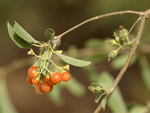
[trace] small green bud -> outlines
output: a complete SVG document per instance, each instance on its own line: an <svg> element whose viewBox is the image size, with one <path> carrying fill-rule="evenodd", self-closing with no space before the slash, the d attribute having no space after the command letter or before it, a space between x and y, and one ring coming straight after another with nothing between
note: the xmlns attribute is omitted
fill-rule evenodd
<svg viewBox="0 0 150 113"><path fill-rule="evenodd" d="M56 50L55 52L59 54L61 54L63 50Z"/></svg>
<svg viewBox="0 0 150 113"><path fill-rule="evenodd" d="M35 55L35 54L32 48L31 48L29 52L28 50L28 55Z"/></svg>
<svg viewBox="0 0 150 113"><path fill-rule="evenodd" d="M110 39L109 42L111 45L119 45L114 39Z"/></svg>
<svg viewBox="0 0 150 113"><path fill-rule="evenodd" d="M66 64L68 65L66 65L63 67L62 68L68 71L69 71L70 67L70 65Z"/></svg>
<svg viewBox="0 0 150 113"><path fill-rule="evenodd" d="M114 58L118 55L118 51L116 50L111 50L113 51L109 52L108 57L109 58L108 61L109 61Z"/></svg>

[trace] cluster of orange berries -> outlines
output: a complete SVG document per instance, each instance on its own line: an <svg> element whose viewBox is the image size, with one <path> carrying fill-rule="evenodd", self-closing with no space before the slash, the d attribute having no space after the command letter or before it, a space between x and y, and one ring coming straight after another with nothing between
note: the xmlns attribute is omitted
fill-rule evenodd
<svg viewBox="0 0 150 113"><path fill-rule="evenodd" d="M50 75L48 72L45 77L40 76L38 71L37 66L31 66L28 70L27 82L31 85L38 85L38 88L40 92L44 93L48 93L52 91L53 87L53 85L55 85L61 82L61 80L65 82L69 81L71 77L70 73L66 72L63 72L62 74L58 72L55 72Z"/></svg>

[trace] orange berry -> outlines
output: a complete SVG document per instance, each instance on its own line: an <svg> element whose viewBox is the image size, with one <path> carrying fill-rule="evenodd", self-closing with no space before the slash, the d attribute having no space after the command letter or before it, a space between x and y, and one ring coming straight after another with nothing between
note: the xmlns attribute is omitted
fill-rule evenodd
<svg viewBox="0 0 150 113"><path fill-rule="evenodd" d="M66 72L63 72L62 75L62 81L66 82L70 80L71 77L70 73Z"/></svg>
<svg viewBox="0 0 150 113"><path fill-rule="evenodd" d="M49 80L51 79L45 76L45 80L47 81L51 81Z"/></svg>
<svg viewBox="0 0 150 113"><path fill-rule="evenodd" d="M32 82L35 86L36 85L39 83L39 80L36 78L32 78Z"/></svg>
<svg viewBox="0 0 150 113"><path fill-rule="evenodd" d="M41 93L46 93L42 90L41 86L41 82L39 85L38 83L38 88Z"/></svg>
<svg viewBox="0 0 150 113"><path fill-rule="evenodd" d="M46 81L44 81L41 85L41 90L42 88L43 92L48 93L52 91L53 87L53 85L51 85Z"/></svg>
<svg viewBox="0 0 150 113"><path fill-rule="evenodd" d="M59 72L56 72L52 74L51 78L51 82L55 84L57 84L61 82L62 76Z"/></svg>
<svg viewBox="0 0 150 113"><path fill-rule="evenodd" d="M32 81L32 77L31 79L28 75L26 79L28 83L28 84L32 85L33 84Z"/></svg>
<svg viewBox="0 0 150 113"><path fill-rule="evenodd" d="M51 79L47 82L51 85L57 85L55 84L51 81Z"/></svg>
<svg viewBox="0 0 150 113"><path fill-rule="evenodd" d="M28 70L28 76L31 78L33 78L37 76L38 75L38 71L37 66L31 66Z"/></svg>

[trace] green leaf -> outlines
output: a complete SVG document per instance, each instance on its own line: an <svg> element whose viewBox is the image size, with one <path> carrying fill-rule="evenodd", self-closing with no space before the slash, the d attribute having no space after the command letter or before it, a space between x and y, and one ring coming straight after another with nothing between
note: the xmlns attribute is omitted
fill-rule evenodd
<svg viewBox="0 0 150 113"><path fill-rule="evenodd" d="M92 64L86 67L82 68L85 73L86 73L88 80L90 80L92 83L93 81L96 82L98 73L96 72L96 68L94 64L92 62Z"/></svg>
<svg viewBox="0 0 150 113"><path fill-rule="evenodd" d="M98 86L94 87L92 86L88 86L88 88L91 92L96 93L104 93L106 91L101 88L103 87Z"/></svg>
<svg viewBox="0 0 150 113"><path fill-rule="evenodd" d="M53 86L56 87L52 89L54 90L50 93L48 93L48 96L54 103L55 104L58 106L61 106L63 103L63 99L61 93L61 87L62 86L58 85Z"/></svg>
<svg viewBox="0 0 150 113"><path fill-rule="evenodd" d="M97 83L91 83L91 86L96 87L96 86L100 86L102 89L103 87Z"/></svg>
<svg viewBox="0 0 150 113"><path fill-rule="evenodd" d="M72 79L69 79L71 80L66 83L61 84L63 87L64 85L66 89L67 88L68 91L72 94L77 97L83 97L85 94L86 90L85 86L76 80L73 76L73 74L71 78Z"/></svg>
<svg viewBox="0 0 150 113"><path fill-rule="evenodd" d="M16 22L15 21L14 28L14 29L17 34L18 35L24 40L28 42L38 43L38 41L37 41L29 34Z"/></svg>
<svg viewBox="0 0 150 113"><path fill-rule="evenodd" d="M146 109L143 108L147 108L145 106L141 105L136 105L130 109L130 113L148 113Z"/></svg>
<svg viewBox="0 0 150 113"><path fill-rule="evenodd" d="M6 81L4 80L0 82L0 113L18 113L17 110L11 101L10 97L8 93Z"/></svg>
<svg viewBox="0 0 150 113"><path fill-rule="evenodd" d="M37 61L37 66L39 72L43 67L45 60L46 59L50 58L48 59L50 59L52 55L52 52L51 51L47 53L45 53L41 55L40 56ZM46 64L45 68L46 67L47 69L50 63L47 59ZM45 76L47 71L45 70L41 73ZM40 58L41 57L43 58Z"/></svg>
<svg viewBox="0 0 150 113"><path fill-rule="evenodd" d="M115 69L121 69L125 63L127 59L128 55L129 54L123 54L119 56L115 59L111 61L111 66ZM136 62L137 58L137 54L134 54L133 58L130 64L130 66L134 64Z"/></svg>
<svg viewBox="0 0 150 113"><path fill-rule="evenodd" d="M139 69L142 71L140 71L145 84L150 91L150 66L149 62L145 56L141 56L139 59L139 63L141 68Z"/></svg>
<svg viewBox="0 0 150 113"><path fill-rule="evenodd" d="M16 34L13 28L9 23L10 22L7 22L7 26L9 35L10 37L13 41L18 47L26 49L32 47L32 44L31 44L24 40Z"/></svg>
<svg viewBox="0 0 150 113"><path fill-rule="evenodd" d="M77 59L64 55L56 53L54 54L56 54L63 60L67 63L71 65L78 66L79 67L83 67L88 65L92 62L86 61L85 61Z"/></svg>
<svg viewBox="0 0 150 113"><path fill-rule="evenodd" d="M111 97L108 102L108 105L112 112L117 113L127 113L127 109L124 101L120 91L118 87L117 87L113 93ZM104 88L108 90L109 89L110 89L113 84L114 80L114 78L107 72L102 72L97 79L97 81L98 83L103 85Z"/></svg>
<svg viewBox="0 0 150 113"><path fill-rule="evenodd" d="M98 103L101 98L104 94L98 94L95 98L95 103Z"/></svg>
<svg viewBox="0 0 150 113"><path fill-rule="evenodd" d="M102 99L102 108L104 112L107 102L108 98L106 95L106 97Z"/></svg>
<svg viewBox="0 0 150 113"><path fill-rule="evenodd" d="M49 40L50 40L54 37L55 33L52 29L48 28L45 32L45 37Z"/></svg>

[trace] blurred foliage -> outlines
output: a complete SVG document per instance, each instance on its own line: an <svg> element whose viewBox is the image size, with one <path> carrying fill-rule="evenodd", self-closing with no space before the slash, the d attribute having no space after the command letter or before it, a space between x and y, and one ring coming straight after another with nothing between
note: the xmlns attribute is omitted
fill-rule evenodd
<svg viewBox="0 0 150 113"><path fill-rule="evenodd" d="M55 0L48 1L48 0L39 1L29 0L12 0L14 1L0 0L0 12L1 16L0 21L0 42L1 54L0 58L1 66L5 66L15 59L22 58L26 56L26 52L19 49L15 46L9 38L8 34L6 31L6 22L8 21L11 23L16 21L22 25L32 36L37 37L38 40L44 39L44 31L48 28L52 28L56 31L56 35L60 34L68 29L86 19L102 14L123 10L129 10L143 11L147 10L150 6L150 1L146 0L131 0L121 0L123 1L118 0L114 1L102 0L63 0L59 1ZM107 73L109 72L111 73L110 68L116 69L120 69L124 63L129 51L124 51L114 60L107 64L108 72L102 73L102 69L106 69L103 65L104 62L107 63L107 55L109 51L113 48L102 39L107 38L107 37L112 38L113 31L121 24L128 28L130 28L137 18L138 17L130 14L125 14L127 15L117 16L106 18L92 22L72 32L67 35L62 39L62 43L60 48L66 50L68 47L68 52L66 53L75 57L80 57L85 60L91 60L93 63L88 67L82 68L83 72L87 74L88 83L97 81L102 76L101 74L105 74L107 76L114 75ZM137 51L130 67L131 68L139 62L139 69L141 73L141 77L144 83L149 92L149 85L150 81L149 76L149 62L150 56L149 52L150 46L149 47L150 42L149 38L150 34L149 32L150 26L148 21L141 41ZM86 92L86 87L76 79L73 79L69 84L74 87L72 89L65 84L57 87L53 93L48 95L57 105L62 105L63 101L61 91L64 88L68 89L72 94L78 97L83 97L89 92ZM0 99L0 110L12 110L5 112L10 113L16 112L11 103L7 94L7 88L2 86L3 82L1 82L0 85L1 86L0 91ZM148 97L147 100L143 100L142 102L138 101L139 105L132 106L129 113L142 113L146 112L141 110L145 108L144 102L150 99ZM113 111L117 110L111 105L111 99L109 104L108 102L109 109ZM98 82L104 85L104 87L107 87L107 80ZM83 79L82 75L76 75L73 72L74 77ZM138 27L133 30L132 34L134 38ZM122 99L122 95L119 90L118 96ZM71 47L69 49L68 46L70 45L76 45ZM103 67L98 66L101 62ZM80 49L81 47L85 47L85 49ZM135 96L141 94L141 93L133 95ZM108 77L109 80L114 78ZM117 99L116 103L121 99ZM122 102L123 106L126 104ZM142 95L139 96L143 99ZM133 93L134 93L134 89L132 89ZM90 104L92 102L86 102ZM16 96L21 96L20 94ZM92 95L94 101L94 96ZM112 98L112 103L114 101ZM118 71L119 70L113 70Z"/></svg>
<svg viewBox="0 0 150 113"><path fill-rule="evenodd" d="M16 109L12 103L9 96L7 89L6 82L4 79L2 82L1 80L0 87L0 113L18 113Z"/></svg>

